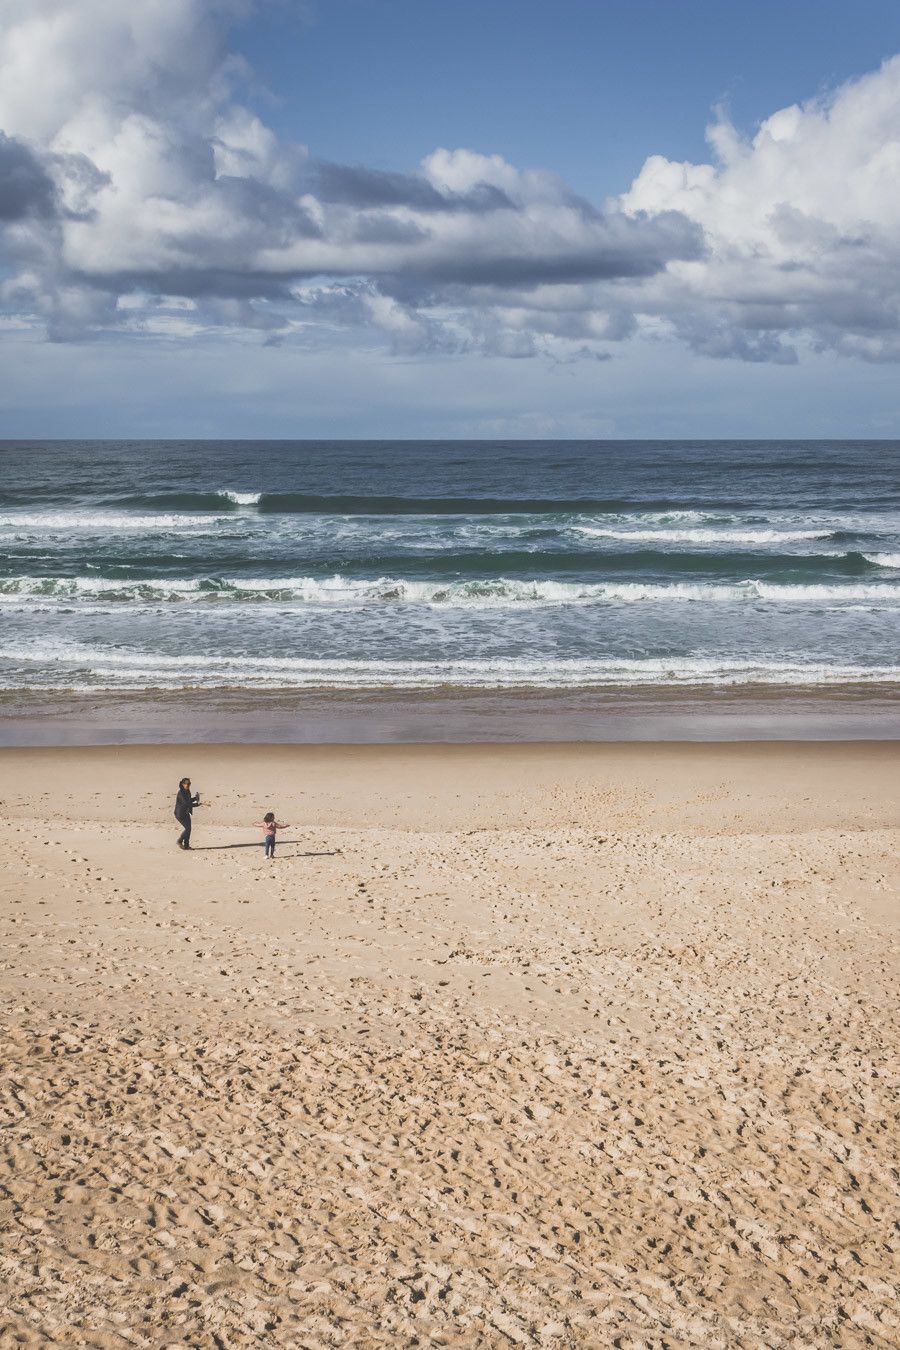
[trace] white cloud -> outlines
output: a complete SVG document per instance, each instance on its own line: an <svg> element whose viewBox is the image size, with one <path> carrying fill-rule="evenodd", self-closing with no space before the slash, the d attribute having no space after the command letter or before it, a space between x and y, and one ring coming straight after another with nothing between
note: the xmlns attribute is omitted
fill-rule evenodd
<svg viewBox="0 0 900 1350"><path fill-rule="evenodd" d="M117 120L140 108L152 116L203 125L209 101L220 96L230 63L225 43L225 21L247 9L239 0L142 0L134 4L111 0L0 0L0 21L3 33L0 88L0 123L9 133L45 143L56 149L89 152L92 144L102 144Z"/></svg>
<svg viewBox="0 0 900 1350"><path fill-rule="evenodd" d="M742 138L726 119L719 120L708 132L715 163L698 165L651 156L620 203L627 212L679 211L703 229L709 248L701 262L672 262L665 275L652 279L637 307L667 318L699 351L783 360L793 352L792 339L876 359L900 357L900 57L894 57L874 73L848 83L828 97L782 109L765 120L751 139Z"/></svg>
<svg viewBox="0 0 900 1350"><path fill-rule="evenodd" d="M296 299L296 288L314 283L319 293L315 313L338 310L344 322L366 325L400 349L458 350L483 340L491 351L535 351L521 308L504 337L502 312L487 299L487 291L653 275L674 258L697 254L700 232L672 211L649 217L601 213L579 199L553 173L518 169L496 156L438 149L411 174L390 174L321 163L299 146L285 145L235 94L241 71L227 50L228 23L248 8L241 0L147 0L131 7L114 0L0 0L0 127L9 139L9 160L31 156L34 182L51 181L58 208L7 230L6 253L28 273L4 288L7 306L46 322L52 337L73 337L79 330L134 320L135 309L116 305L122 295L147 296L148 317L158 309L158 297L186 296L203 304L207 322L292 332L299 303L306 321L312 316L308 294ZM348 286L361 303L347 305ZM533 334L550 331L542 318Z"/></svg>
<svg viewBox="0 0 900 1350"><path fill-rule="evenodd" d="M777 111L747 140L722 118L710 130L711 164L681 164L651 155L628 192L601 211L577 197L557 175L465 149L437 149L408 175L325 163L301 146L286 144L238 97L245 72L227 48L230 24L253 9L253 0L0 0L0 181L0 241L9 275L0 289L0 304L11 321L41 324L54 339L117 330L184 338L216 329L297 340L360 331L398 351L473 352L522 357L543 353L558 362L607 351L629 337L675 337L703 355L784 364L810 346L880 360L900 358L900 57L824 99Z"/></svg>

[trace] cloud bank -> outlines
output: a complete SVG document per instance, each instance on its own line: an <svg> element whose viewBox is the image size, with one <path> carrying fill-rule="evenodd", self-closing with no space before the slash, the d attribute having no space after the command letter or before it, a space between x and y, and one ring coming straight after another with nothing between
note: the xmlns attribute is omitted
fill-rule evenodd
<svg viewBox="0 0 900 1350"><path fill-rule="evenodd" d="M248 73L228 49L230 26L253 10L251 0L156 0L135 6L104 0L0 0L0 312L7 327L38 328L56 341L114 332L184 341L210 331L259 334L268 342L378 341L399 352L480 352L510 357L605 358L628 337L673 338L708 356L786 363L811 347L879 361L900 359L900 58L816 101L778 111L746 140L722 117L709 131L711 163L696 165L650 156L626 194L596 207L548 170L515 168L496 155L438 148L409 174L325 162L307 146L283 143L239 97Z"/></svg>

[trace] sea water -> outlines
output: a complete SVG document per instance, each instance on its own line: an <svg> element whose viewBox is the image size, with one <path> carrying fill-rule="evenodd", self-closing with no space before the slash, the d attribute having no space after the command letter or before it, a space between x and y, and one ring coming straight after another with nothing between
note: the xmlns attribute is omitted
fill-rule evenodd
<svg viewBox="0 0 900 1350"><path fill-rule="evenodd" d="M543 690L624 687L893 685L900 677L900 442L108 442L3 443L0 453L0 690L65 691L214 689L319 690Z"/></svg>

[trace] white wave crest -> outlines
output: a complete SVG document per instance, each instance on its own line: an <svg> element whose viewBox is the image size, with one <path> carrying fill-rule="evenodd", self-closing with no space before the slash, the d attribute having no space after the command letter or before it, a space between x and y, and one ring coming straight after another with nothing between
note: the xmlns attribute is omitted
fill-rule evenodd
<svg viewBox="0 0 900 1350"><path fill-rule="evenodd" d="M93 512L49 512L9 514L0 516L0 530L18 532L86 532L93 536L101 536L108 531L139 532L161 532L200 528L215 529L231 519L228 515L159 513L151 515Z"/></svg>
<svg viewBox="0 0 900 1350"><path fill-rule="evenodd" d="M872 554L863 554L864 558L869 562L881 567L889 569L900 569L900 553L876 553Z"/></svg>
<svg viewBox="0 0 900 1350"><path fill-rule="evenodd" d="M223 490L215 494L225 498L235 504L241 506L249 506L258 504L262 495L261 492L240 492L229 490Z"/></svg>
<svg viewBox="0 0 900 1350"><path fill-rule="evenodd" d="M101 650L78 644L37 645L0 648L0 661L22 666L69 667L82 683L70 683L65 676L50 685L29 680L30 688L203 688L260 687L301 689L332 688L404 689L453 687L523 689L548 688L580 688L645 685L798 685L879 684L900 682L900 666L864 666L710 657L562 659L478 658L458 660L382 660L144 653ZM4 679L0 673L0 687L13 688Z"/></svg>
<svg viewBox="0 0 900 1350"><path fill-rule="evenodd" d="M622 529L578 525L573 527L576 532L591 537L625 542L684 543L703 545L725 544L738 545L767 545L828 538L832 532L828 529L796 530L723 528L657 529L626 528Z"/></svg>
<svg viewBox="0 0 900 1350"><path fill-rule="evenodd" d="M879 603L894 604L900 602L900 587L882 583L866 584L849 583L841 584L791 584L767 583L757 580L738 583L739 588L745 588L744 596L777 602L823 604L830 604L846 602Z"/></svg>
<svg viewBox="0 0 900 1350"><path fill-rule="evenodd" d="M28 596L34 599L117 599L125 601L154 595L161 599L183 599L199 591L200 583L195 579L148 579L140 581L129 581L94 576L70 578L38 577L22 577L0 580L0 601L4 601L9 597Z"/></svg>
<svg viewBox="0 0 900 1350"><path fill-rule="evenodd" d="M658 603L732 603L756 600L779 604L837 605L847 603L900 605L900 585L888 583L786 584L750 579L734 582L661 583L623 582L586 583L501 578L441 581L392 578L354 579L337 574L331 577L241 578L174 578L120 579L97 576L71 578L22 576L0 580L0 602L26 595L37 601L135 601L217 603L291 603L313 606L346 606L398 604L484 608L499 607Z"/></svg>

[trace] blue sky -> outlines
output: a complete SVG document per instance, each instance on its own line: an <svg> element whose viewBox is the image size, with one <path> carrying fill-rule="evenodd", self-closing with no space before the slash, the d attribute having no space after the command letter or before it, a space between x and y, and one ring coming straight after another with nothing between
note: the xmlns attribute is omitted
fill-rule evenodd
<svg viewBox="0 0 900 1350"><path fill-rule="evenodd" d="M329 0L314 6L276 5L235 31L235 47L247 56L269 94L255 99L258 109L282 135L307 142L326 158L393 169L409 169L439 144L500 153L514 164L551 166L581 192L598 199L626 189L648 153L698 160L706 155L704 132L713 106L724 101L737 125L749 129L777 108L806 99L875 68L900 49L900 5L893 0L680 0L363 0Z"/></svg>
<svg viewBox="0 0 900 1350"><path fill-rule="evenodd" d="M0 20L0 408L3 436L900 436L900 59L900 4L883 0L736 4L710 0L480 0L160 0L152 7L123 7L118 0L8 0Z"/></svg>

